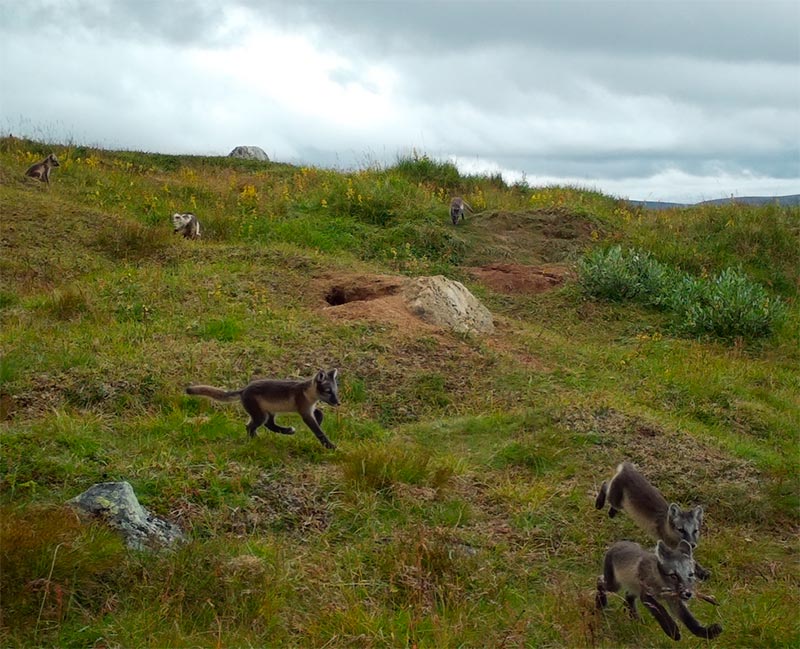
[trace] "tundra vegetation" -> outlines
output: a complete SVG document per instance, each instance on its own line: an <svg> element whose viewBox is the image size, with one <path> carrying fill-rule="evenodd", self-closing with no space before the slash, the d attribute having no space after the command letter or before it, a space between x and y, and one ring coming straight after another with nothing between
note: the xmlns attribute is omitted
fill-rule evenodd
<svg viewBox="0 0 800 649"><path fill-rule="evenodd" d="M800 431L800 209L771 206L703 206L652 212L583 188L507 185L500 177L462 176L454 166L418 154L349 172L241 160L105 150L7 137L0 139L0 382L0 644L5 647L610 647L673 646L653 619L629 620L618 597L602 613L594 609L594 590L607 546L623 538L649 543L628 516L609 521L593 504L600 483L623 458L635 462L671 502L705 506L704 533L696 556L714 575L701 588L721 605L694 601L692 611L705 624L723 625L717 647L797 646L800 641L798 446ZM326 280L356 274L441 275L465 283L495 314L497 331L485 339L396 324L377 317L339 319L325 301ZM184 396L184 386L196 381L238 389L253 377L308 377L319 367L340 367L340 409L326 409L325 430L340 448L329 453L289 414L282 423L298 427L297 435L245 434L241 409ZM190 541L172 552L131 552L103 525L82 523L62 504L98 481L128 480L147 509L182 526ZM576 270L567 281L546 292L501 291L476 280L469 268L500 263L530 266L565 264ZM53 150L61 164L50 188L24 181L24 170ZM196 212L204 228L201 242L172 235L170 214ZM462 195L477 213L455 229L447 216L451 196Z"/></svg>

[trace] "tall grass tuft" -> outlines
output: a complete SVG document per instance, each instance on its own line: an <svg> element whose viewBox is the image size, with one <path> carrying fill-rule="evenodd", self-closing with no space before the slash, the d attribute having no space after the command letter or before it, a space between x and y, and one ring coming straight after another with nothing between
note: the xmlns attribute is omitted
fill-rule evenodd
<svg viewBox="0 0 800 649"><path fill-rule="evenodd" d="M396 164L390 167L388 171L396 172L415 183L429 183L442 188L455 189L461 181L461 177L457 167L451 162L438 161L424 154L421 155L415 151L409 156L399 158Z"/></svg>
<svg viewBox="0 0 800 649"><path fill-rule="evenodd" d="M437 489L446 485L454 474L451 467L434 464L430 452L420 448L397 445L389 446L363 446L347 454L342 464L343 474L346 480L360 487L378 490L387 490L399 484L426 485Z"/></svg>

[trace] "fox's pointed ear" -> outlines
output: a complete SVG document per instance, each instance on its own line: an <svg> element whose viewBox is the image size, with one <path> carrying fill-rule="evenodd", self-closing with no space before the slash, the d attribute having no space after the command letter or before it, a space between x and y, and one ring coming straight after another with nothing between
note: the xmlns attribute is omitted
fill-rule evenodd
<svg viewBox="0 0 800 649"><path fill-rule="evenodd" d="M332 381L336 381L338 374L338 369L334 368L328 374L328 375Z"/></svg>
<svg viewBox="0 0 800 649"><path fill-rule="evenodd" d="M662 540L658 540L655 550L655 553L660 563L664 560L667 551L667 547Z"/></svg>
<svg viewBox="0 0 800 649"><path fill-rule="evenodd" d="M681 553L690 557L692 556L692 545L685 540L681 540L678 546L678 549Z"/></svg>
<svg viewBox="0 0 800 649"><path fill-rule="evenodd" d="M696 520L700 523L702 522L704 511L702 506L696 506L693 511L694 516Z"/></svg>
<svg viewBox="0 0 800 649"><path fill-rule="evenodd" d="M320 383L325 381L326 377L326 374L324 370L320 369L317 373L315 377L316 382Z"/></svg>
<svg viewBox="0 0 800 649"><path fill-rule="evenodd" d="M668 515L670 519L674 519L678 517L680 513L680 507L675 503L670 503L668 511Z"/></svg>

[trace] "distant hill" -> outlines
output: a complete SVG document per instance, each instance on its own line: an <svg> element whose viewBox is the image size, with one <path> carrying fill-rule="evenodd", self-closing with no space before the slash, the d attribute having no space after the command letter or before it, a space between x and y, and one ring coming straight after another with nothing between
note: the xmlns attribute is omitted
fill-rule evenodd
<svg viewBox="0 0 800 649"><path fill-rule="evenodd" d="M655 201L643 201L631 200L627 201L629 204L655 210L688 207L695 205L719 205L733 203L752 205L762 205L775 203L781 206L800 206L800 193L795 195L777 196L762 196L732 197L709 200L691 204Z"/></svg>

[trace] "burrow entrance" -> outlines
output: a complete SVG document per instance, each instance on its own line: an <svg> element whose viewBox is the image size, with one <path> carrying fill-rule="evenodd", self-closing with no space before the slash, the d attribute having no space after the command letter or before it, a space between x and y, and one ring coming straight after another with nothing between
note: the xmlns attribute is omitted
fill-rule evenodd
<svg viewBox="0 0 800 649"><path fill-rule="evenodd" d="M337 283L327 287L324 298L329 306L338 306L354 302L361 302L374 300L398 294L402 288L402 280L398 278L366 277L348 279L347 283Z"/></svg>

